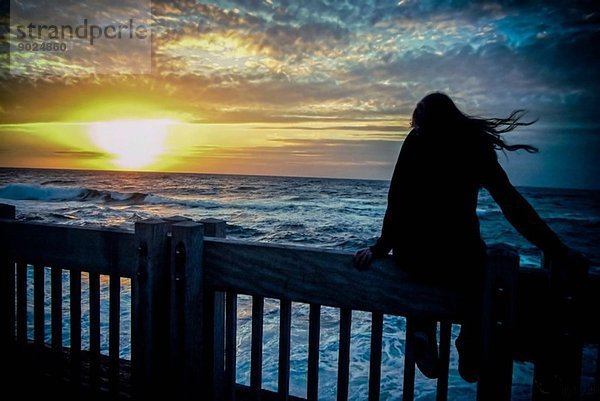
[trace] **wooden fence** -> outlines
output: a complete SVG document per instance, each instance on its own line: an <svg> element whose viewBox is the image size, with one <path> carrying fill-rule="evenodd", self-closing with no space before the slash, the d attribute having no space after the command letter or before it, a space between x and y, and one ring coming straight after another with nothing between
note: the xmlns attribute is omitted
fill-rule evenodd
<svg viewBox="0 0 600 401"><path fill-rule="evenodd" d="M133 233L128 231L21 222L14 220L15 208L0 204L0 251L2 312L9 324L3 331L17 375L28 374L41 385L67 387L72 394L141 399L167 392L175 399L247 400L299 400L289 394L292 302L309 303L307 400L318 400L320 323L321 305L340 308L337 400L348 400L351 330L353 309L372 313L368 400L380 400L383 322L384 314L408 317L402 393L403 401L413 400L415 367L411 317L426 317L440 321L440 356L443 368L437 383L437 400L447 400L451 326L462 322L467 309L466 300L456 288L419 282L399 270L390 258L376 261L370 271L353 270L350 253L305 247L278 245L225 239L225 222L209 219L199 223L177 218L137 222ZM600 336L596 323L600 301L600 276L588 273L585 263L567 266L559 261L548 261L545 269L519 269L518 254L509 246L493 246L488 250L483 306L481 375L476 393L479 400L510 400L513 358L535 361L534 400L579 399L583 343L597 343ZM263 390L262 370L264 298L280 299L278 378L277 392ZM252 322L250 386L236 384L237 294L252 296ZM120 295L121 277L132 280L132 320L131 363L119 358L121 300ZM100 353L100 275L109 276L108 357ZM87 273L89 292L89 350L81 351L81 273ZM70 348L63 347L62 271L69 271L70 327ZM49 267L51 282L51 344L45 344L44 276ZM33 341L27 339L27 270L33 268Z"/></svg>

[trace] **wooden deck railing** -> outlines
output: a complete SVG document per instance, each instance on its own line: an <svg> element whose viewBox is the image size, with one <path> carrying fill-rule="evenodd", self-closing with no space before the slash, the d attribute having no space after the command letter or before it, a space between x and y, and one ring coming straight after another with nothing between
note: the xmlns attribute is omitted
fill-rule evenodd
<svg viewBox="0 0 600 401"><path fill-rule="evenodd" d="M413 400L415 367L411 317L426 317L440 321L440 352L443 373L437 381L437 400L447 399L451 325L462 322L467 306L459 290L417 281L399 270L390 258L376 261L370 270L361 272L352 268L350 253L303 247L279 245L225 239L225 222L210 219L200 223L175 219L136 222L135 232L14 221L15 208L0 204L0 252L2 311L9 324L4 331L5 343L12 344L9 356L15 361L17 375L34 368L78 394L107 393L112 397L144 399L152 393L168 391L174 399L210 399L214 400L259 399L298 400L289 394L292 302L309 303L307 400L318 400L320 316L322 305L340 308L337 400L348 400L352 310L372 312L368 400L380 400L383 315L407 316L407 333L402 393L402 400ZM519 269L517 252L506 246L495 246L488 251L482 330L484 348L478 400L510 400L513 358L534 360L536 380L550 375L554 384L543 391L534 385L534 400L578 399L583 343L597 343L600 336L595 320L600 302L600 276L587 273L587 266L565 266L559 262L549 263L546 269ZM276 393L263 389L262 371L264 298L280 299L278 378ZM249 387L236 382L237 294L252 296L252 321L250 379ZM132 363L119 358L121 277L132 280ZM109 357L100 354L100 277L104 275L109 277ZM90 333L89 352L81 350L81 272L88 272ZM62 346L62 271L70 273L70 348ZM50 268L51 286L51 344L44 344L44 274ZM27 269L33 267L34 341L27 339ZM545 358L551 345L555 351L553 358Z"/></svg>

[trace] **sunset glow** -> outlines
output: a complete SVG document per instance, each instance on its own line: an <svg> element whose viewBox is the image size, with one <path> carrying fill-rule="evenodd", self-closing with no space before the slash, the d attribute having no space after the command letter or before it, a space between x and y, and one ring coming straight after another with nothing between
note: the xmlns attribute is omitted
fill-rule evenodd
<svg viewBox="0 0 600 401"><path fill-rule="evenodd" d="M88 128L90 137L94 143L102 150L114 156L111 162L121 169L136 169L145 168L152 164L159 156L165 152L165 142L168 128L173 122L169 120L128 120L123 121L115 121L90 123Z"/></svg>

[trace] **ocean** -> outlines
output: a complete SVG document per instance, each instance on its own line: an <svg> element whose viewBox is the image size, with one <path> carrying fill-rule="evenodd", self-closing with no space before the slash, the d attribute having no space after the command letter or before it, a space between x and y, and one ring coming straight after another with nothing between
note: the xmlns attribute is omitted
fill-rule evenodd
<svg viewBox="0 0 600 401"><path fill-rule="evenodd" d="M132 230L136 221L177 215L197 219L212 217L227 221L227 237L257 241L315 246L321 248L353 251L374 243L379 234L386 204L389 181L315 178L158 173L23 169L0 169L0 203L15 204L18 220L82 226L108 226ZM517 188L568 245L581 252L592 262L592 269L600 270L600 191L538 188ZM540 266L540 252L520 236L504 218L501 211L486 191L481 190L477 211L481 224L481 235L487 243L506 243L519 248L522 266ZM384 323L382 383L381 388L382 399L398 399L401 394L405 320L399 317L386 316ZM352 401L367 399L370 331L370 314L354 311L352 323L350 391ZM322 312L319 399L335 400L339 313L338 309L325 307ZM307 305L293 304L290 394L305 397L308 326ZM277 390L278 301L268 299L265 304L264 349L263 364L264 388ZM240 383L249 384L250 313L251 303L250 297L240 296L238 303L238 347L237 378ZM457 354L452 346L449 399L467 400L474 399L476 387L461 380L457 372ZM527 400L531 393L532 365L515 361L513 400ZM435 381L427 379L417 371L415 400L435 400ZM130 309L124 307L121 318L122 333L120 353L122 357L129 358ZM103 278L101 286L101 325L105 335L108 322L108 280ZM89 344L89 307L83 303L83 347ZM130 299L130 282L124 279L122 283L122 301L126 304ZM592 349L586 349L585 373L592 377ZM64 344L68 347L68 315L63 316ZM108 352L108 339L102 335L102 352ZM64 272L64 289L68 295L68 273ZM84 276L82 300L86 300L87 287ZM453 326L453 337L457 335L459 327ZM49 323L49 299L46 308ZM34 327L31 315L28 326ZM67 298L63 307L69 308ZM32 316L33 304L28 308Z"/></svg>

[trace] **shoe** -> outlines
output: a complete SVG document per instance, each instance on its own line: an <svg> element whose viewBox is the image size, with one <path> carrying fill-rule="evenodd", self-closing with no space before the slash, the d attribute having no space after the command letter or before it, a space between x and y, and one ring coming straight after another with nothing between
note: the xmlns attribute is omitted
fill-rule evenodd
<svg viewBox="0 0 600 401"><path fill-rule="evenodd" d="M463 336L459 335L455 341L455 343L459 356L458 370L461 377L466 381L473 384L479 380L479 361L477 357L477 353L473 351L472 346L465 345L466 341Z"/></svg>
<svg viewBox="0 0 600 401"><path fill-rule="evenodd" d="M432 338L424 332L414 332L415 354L415 362L420 371L427 377L431 379L438 378L440 369L437 345L435 338Z"/></svg>

